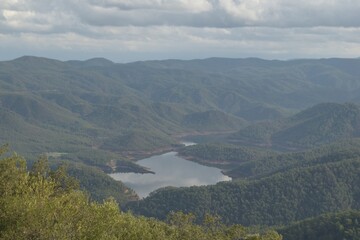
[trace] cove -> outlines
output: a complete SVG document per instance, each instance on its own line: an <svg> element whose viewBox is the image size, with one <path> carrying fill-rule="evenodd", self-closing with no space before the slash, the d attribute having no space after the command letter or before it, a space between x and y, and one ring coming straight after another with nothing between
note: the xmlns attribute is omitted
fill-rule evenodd
<svg viewBox="0 0 360 240"><path fill-rule="evenodd" d="M231 178L222 174L220 169L201 165L197 163L186 160L178 156L176 152L169 152L164 154L155 156L138 161L137 164L148 168L156 174L117 173L111 174L109 175L116 180L120 180L127 186L133 189L138 194L141 199L149 195L149 193L157 189L168 186L181 187L207 185L214 184L221 181L229 181Z"/></svg>

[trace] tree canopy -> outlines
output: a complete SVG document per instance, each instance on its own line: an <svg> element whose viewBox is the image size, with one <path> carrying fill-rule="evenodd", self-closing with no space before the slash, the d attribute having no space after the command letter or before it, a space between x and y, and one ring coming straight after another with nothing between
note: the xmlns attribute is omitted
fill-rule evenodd
<svg viewBox="0 0 360 240"><path fill-rule="evenodd" d="M20 156L15 154L4 156L0 163L0 239L113 239L135 240L142 239L146 240L177 239L227 239L281 240L281 236L272 230L261 234L253 234L247 229L239 225L225 226L215 217L208 216L202 225L195 225L193 219L193 214L174 213L169 216L167 223L144 217L137 217L129 213L121 212L115 200L109 199L101 203L91 202L86 194L79 190L79 185L74 178L67 175L64 166L54 170L49 169L46 158L40 158L29 171L25 160ZM6 151L2 148L0 152L3 154Z"/></svg>

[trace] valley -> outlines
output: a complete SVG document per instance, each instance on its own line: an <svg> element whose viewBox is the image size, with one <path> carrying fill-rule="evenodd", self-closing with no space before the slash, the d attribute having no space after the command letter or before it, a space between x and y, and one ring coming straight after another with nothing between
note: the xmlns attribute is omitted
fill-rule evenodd
<svg viewBox="0 0 360 240"><path fill-rule="evenodd" d="M254 58L238 59L213 58L198 60L177 60L147 61L122 64L99 58L82 61L64 61L28 56L0 63L0 145L9 144L10 150L26 157L29 167L34 165L39 157L45 155L52 170L66 164L70 175L78 179L80 189L87 192L90 200L100 203L112 196L123 211L165 221L171 213L193 214L197 223L205 221L208 214L218 217L227 225L239 224L251 228L258 225L260 229L274 229L291 240L301 235L302 226L312 225L315 233L339 218L345 223L344 216L357 219L360 199L359 183L360 135L360 100L359 59L320 59L273 61ZM147 178L162 172L167 173L155 181ZM324 223L320 227L315 222L319 217ZM196 142L196 145L183 144L182 141ZM353 228L352 224L343 223L344 227ZM348 235L339 229L335 234ZM151 162L156 158L161 158L159 162Z"/></svg>

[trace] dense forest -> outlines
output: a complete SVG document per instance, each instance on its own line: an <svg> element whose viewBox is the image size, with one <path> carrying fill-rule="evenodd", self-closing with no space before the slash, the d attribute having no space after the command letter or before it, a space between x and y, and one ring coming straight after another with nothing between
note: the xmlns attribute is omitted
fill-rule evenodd
<svg viewBox="0 0 360 240"><path fill-rule="evenodd" d="M241 143L245 141L277 147L294 148L308 147L315 142L324 143L344 137L356 135L357 123L357 111L355 106L330 104L320 105L307 113L317 113L318 109L324 109L312 118L306 114L289 117L295 113L323 102L350 102L359 103L358 92L360 85L357 80L359 72L359 59L337 59L273 61L252 58L246 59L233 59L213 58L201 60L182 61L178 60L150 61L118 64L105 59L98 58L85 61L62 61L36 57L26 56L10 61L0 62L0 116L2 120L0 127L0 143L10 143L13 150L34 159L41 153L59 153L56 158L61 159L69 155L83 163L107 169L110 160L114 160L112 168L121 171L128 171L128 165L115 164L171 149L178 144L180 135L205 133L241 131L229 137L227 141ZM252 125L256 121L279 120L276 125L272 122L267 125L261 123L256 128ZM297 136L298 133L313 132L318 138ZM347 119L343 126L335 122L342 117ZM84 158L83 152L94 152L93 157ZM323 135L316 131L319 124L323 126ZM305 126L310 127L303 132Z"/></svg>
<svg viewBox="0 0 360 240"><path fill-rule="evenodd" d="M148 197L137 202L131 202L126 206L135 213L164 219L169 211L178 211L191 212L200 217L208 213L220 215L226 223L236 223L246 225L273 225L286 224L329 212L339 211L349 209L360 209L360 190L359 186L360 176L360 160L358 142L353 145L343 144L349 149L338 147L337 149L331 145L326 147L302 153L280 155L269 160L274 162L265 163L270 169L260 167L254 169L254 176L229 182L224 182L211 186L183 188L165 188L154 192ZM285 159L284 163L279 163L280 159Z"/></svg>
<svg viewBox="0 0 360 240"><path fill-rule="evenodd" d="M195 161L205 165L217 166L223 169L231 169L235 168L243 163L260 159L267 159L274 156L279 155L276 152L264 149L251 147L233 145L229 144L219 143L206 143L202 144L199 144L188 146L178 149L178 154L183 157L189 160Z"/></svg>
<svg viewBox="0 0 360 240"><path fill-rule="evenodd" d="M1 148L0 175L0 239L273 239L297 239L359 239L360 181L360 104L359 91L360 59L335 59L272 61L253 58L243 59L231 59L215 58L185 61L176 60L148 61L120 64L99 58L82 61L64 61L26 56L10 61L0 62L0 146L9 143L11 154ZM120 172L153 173L151 169L138 165L135 160L169 151L176 151L186 159L222 169L223 173L232 177L232 181L207 186L158 189L141 201L134 191L106 174ZM181 141L194 139L199 145L185 147Z"/></svg>
<svg viewBox="0 0 360 240"><path fill-rule="evenodd" d="M169 216L166 222L162 222L152 219L141 217L136 217L129 213L120 212L117 203L110 198L102 203L90 202L85 194L79 190L77 181L65 173L63 166L51 171L44 158L33 164L32 169L28 172L25 160L16 154L1 158L0 165L0 239L108 239L122 239L126 240L151 239L190 239L197 239L201 240L210 239L229 240L233 239L278 240L282 239L280 235L274 231L269 231L257 234L239 225L227 226L223 225L217 217L207 216L200 225L194 224L194 216L190 214L174 213ZM1 149L3 155L5 149Z"/></svg>
<svg viewBox="0 0 360 240"><path fill-rule="evenodd" d="M328 143L360 136L360 108L356 104L348 103L344 104L332 103L323 103L312 107L298 113L290 117L275 121L255 124L241 130L229 136L229 140L234 143L249 145L266 146L272 148L286 150L295 150L313 147Z"/></svg>
<svg viewBox="0 0 360 240"><path fill-rule="evenodd" d="M360 219L360 211L354 211L349 211L322 215L317 217L304 220L303 221L294 223L284 228L279 229L279 232L283 235L284 239L293 240L327 240L350 239L360 239L360 227L359 223Z"/></svg>
<svg viewBox="0 0 360 240"><path fill-rule="evenodd" d="M327 144L304 151L296 152L277 152L265 149L219 143L205 144L200 144L184 147L179 150L179 154L187 159L195 161L204 164L215 166L226 169L225 173L235 179L244 178L257 178L266 176L274 173L288 170L292 168L310 166L320 164L340 161L346 159L360 157L360 139L356 138L340 141L335 143Z"/></svg>

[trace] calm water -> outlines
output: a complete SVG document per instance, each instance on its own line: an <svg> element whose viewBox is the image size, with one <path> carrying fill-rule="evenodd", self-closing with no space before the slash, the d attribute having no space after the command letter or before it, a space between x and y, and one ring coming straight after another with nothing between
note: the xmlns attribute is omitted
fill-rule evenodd
<svg viewBox="0 0 360 240"><path fill-rule="evenodd" d="M137 163L155 172L155 174L116 173L109 175L117 180L120 180L128 186L135 190L140 197L146 197L151 192L159 188L169 186L181 187L184 186L194 186L214 184L220 181L228 181L232 179L222 174L220 169L205 166L192 162L186 160L176 155L176 152L170 152L161 155L155 156L138 161Z"/></svg>

